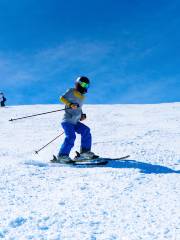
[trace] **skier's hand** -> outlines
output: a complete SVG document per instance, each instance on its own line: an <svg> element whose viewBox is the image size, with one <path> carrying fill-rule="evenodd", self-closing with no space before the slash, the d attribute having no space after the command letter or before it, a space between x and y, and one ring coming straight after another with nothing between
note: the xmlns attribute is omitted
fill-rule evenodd
<svg viewBox="0 0 180 240"><path fill-rule="evenodd" d="M86 118L86 114L82 114L80 120L81 121L85 120Z"/></svg>
<svg viewBox="0 0 180 240"><path fill-rule="evenodd" d="M70 108L75 109L77 109L79 106L79 104L74 103L76 104L72 103L70 104Z"/></svg>

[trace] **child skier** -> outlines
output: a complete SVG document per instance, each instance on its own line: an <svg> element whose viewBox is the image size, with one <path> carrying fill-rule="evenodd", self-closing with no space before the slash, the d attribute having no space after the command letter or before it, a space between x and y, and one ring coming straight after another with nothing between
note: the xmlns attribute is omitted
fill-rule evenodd
<svg viewBox="0 0 180 240"><path fill-rule="evenodd" d="M6 98L5 98L3 93L1 91L0 94L0 103L1 107L4 107L5 106Z"/></svg>
<svg viewBox="0 0 180 240"><path fill-rule="evenodd" d="M64 130L65 136L64 142L63 143L58 154L57 159L58 162L67 162L67 163L72 161L70 157L69 156L71 149L73 148L76 137L76 133L81 135L81 144L80 155L75 158L79 160L86 159L94 159L98 157L92 152L91 151L91 147L92 139L90 131L90 128L80 122L86 119L86 115L82 111L82 107L85 96L84 95L86 94L90 84L89 78L83 76L79 77L78 77L75 83L75 88L72 88L68 90L67 91L64 95L60 97L61 102L65 104L65 108L66 108L62 123L61 124Z"/></svg>

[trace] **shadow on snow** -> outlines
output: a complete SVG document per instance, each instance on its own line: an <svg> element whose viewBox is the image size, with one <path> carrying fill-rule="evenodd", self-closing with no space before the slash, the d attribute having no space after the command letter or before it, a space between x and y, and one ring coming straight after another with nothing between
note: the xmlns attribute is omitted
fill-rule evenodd
<svg viewBox="0 0 180 240"><path fill-rule="evenodd" d="M180 170L174 170L170 168L164 166L148 163L141 162L134 160L127 160L113 161L113 159L109 159L109 163L107 165L101 166L91 166L93 165L86 166L88 165L82 166L79 165L75 167L81 168L86 167L86 168L95 167L106 167L124 169L122 168L131 169L136 169L140 170L141 173L148 174L161 174L178 173L179 175L180 171Z"/></svg>

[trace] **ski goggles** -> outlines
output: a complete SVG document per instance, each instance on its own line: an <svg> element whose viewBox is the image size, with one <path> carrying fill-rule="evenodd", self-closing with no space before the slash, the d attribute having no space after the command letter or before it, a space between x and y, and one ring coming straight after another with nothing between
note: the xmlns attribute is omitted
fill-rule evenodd
<svg viewBox="0 0 180 240"><path fill-rule="evenodd" d="M84 82L79 81L80 86L86 89L90 88L89 87L89 84Z"/></svg>

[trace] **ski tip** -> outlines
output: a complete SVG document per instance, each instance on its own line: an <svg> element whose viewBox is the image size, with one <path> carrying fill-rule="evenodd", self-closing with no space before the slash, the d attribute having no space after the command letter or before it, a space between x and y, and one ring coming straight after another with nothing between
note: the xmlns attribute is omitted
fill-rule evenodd
<svg viewBox="0 0 180 240"><path fill-rule="evenodd" d="M35 154L38 154L38 151L35 151Z"/></svg>
<svg viewBox="0 0 180 240"><path fill-rule="evenodd" d="M8 120L11 121L13 121L13 119Z"/></svg>
<svg viewBox="0 0 180 240"><path fill-rule="evenodd" d="M130 157L130 155L125 155L127 156L124 156L118 159L126 159Z"/></svg>

